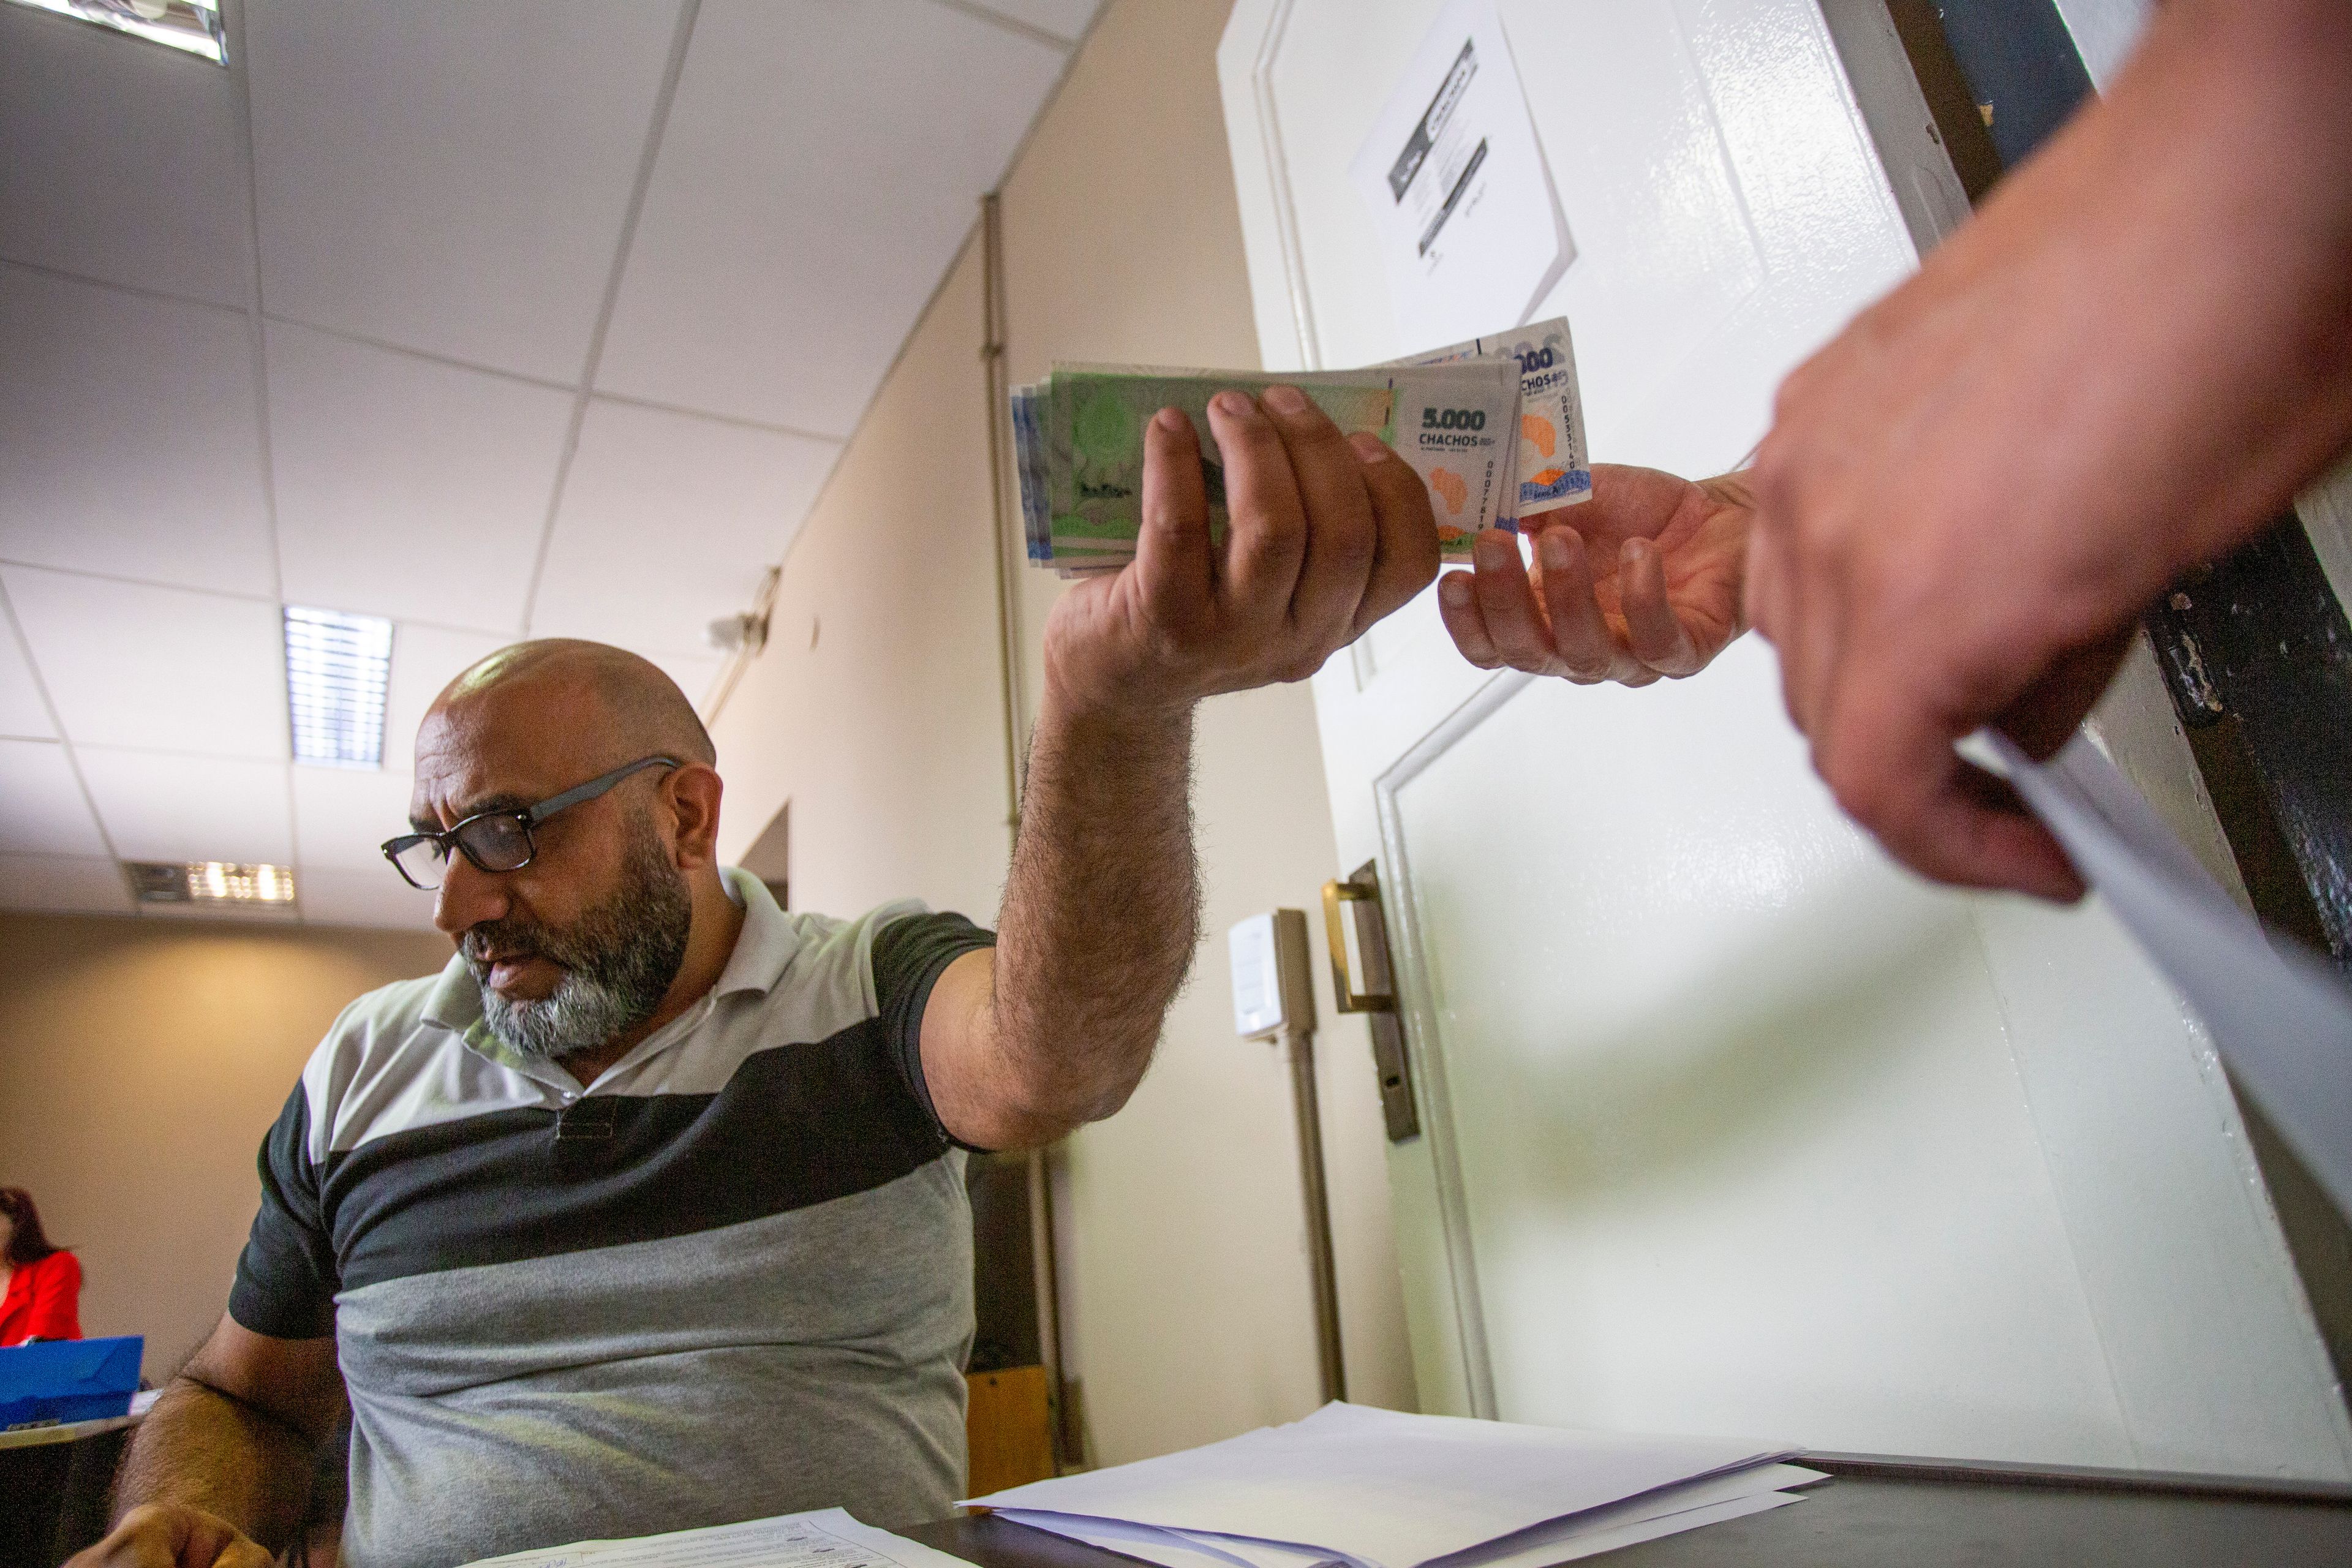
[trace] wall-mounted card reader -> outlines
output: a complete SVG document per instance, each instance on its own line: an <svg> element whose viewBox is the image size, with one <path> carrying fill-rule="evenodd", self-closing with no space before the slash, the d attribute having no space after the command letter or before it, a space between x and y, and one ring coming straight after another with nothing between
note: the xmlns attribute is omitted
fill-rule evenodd
<svg viewBox="0 0 2352 1568"><path fill-rule="evenodd" d="M1287 1030L1313 1030L1315 1018L1307 929L1304 913L1295 910L1276 910L1247 918L1231 928L1229 938L1236 1033L1245 1038L1268 1038Z"/></svg>

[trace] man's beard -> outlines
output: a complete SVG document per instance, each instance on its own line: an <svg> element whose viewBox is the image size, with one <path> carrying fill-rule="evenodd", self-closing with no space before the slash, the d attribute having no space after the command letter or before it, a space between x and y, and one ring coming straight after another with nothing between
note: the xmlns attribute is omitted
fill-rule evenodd
<svg viewBox="0 0 2352 1568"><path fill-rule="evenodd" d="M651 824L641 816L631 823L620 890L561 932L526 921L485 921L468 930L460 949L480 988L484 1022L499 1042L526 1058L548 1060L603 1046L653 1016L682 967L691 921L691 900L684 879L672 866ZM563 971L553 992L541 1001L509 1000L488 984L491 952L505 960L531 954L547 958Z"/></svg>

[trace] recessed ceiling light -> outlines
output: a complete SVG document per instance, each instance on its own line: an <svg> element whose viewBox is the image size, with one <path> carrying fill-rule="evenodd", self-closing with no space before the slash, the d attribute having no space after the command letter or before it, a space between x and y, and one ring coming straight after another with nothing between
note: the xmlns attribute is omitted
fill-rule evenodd
<svg viewBox="0 0 2352 1568"><path fill-rule="evenodd" d="M218 64L226 65L225 27L218 0L14 0L16 4L76 18L196 55Z"/></svg>
<svg viewBox="0 0 2352 1568"><path fill-rule="evenodd" d="M354 768L381 767L393 629L390 619L288 606L283 616L292 749L296 762Z"/></svg>
<svg viewBox="0 0 2352 1568"><path fill-rule="evenodd" d="M209 861L181 863L128 862L124 864L139 903L184 903L206 902L282 905L293 903L297 894L292 868L268 864L245 864Z"/></svg>

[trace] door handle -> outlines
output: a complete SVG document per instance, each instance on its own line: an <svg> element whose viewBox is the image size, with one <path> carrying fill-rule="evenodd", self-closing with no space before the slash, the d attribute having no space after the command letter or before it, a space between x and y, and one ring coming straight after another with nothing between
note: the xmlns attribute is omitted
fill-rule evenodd
<svg viewBox="0 0 2352 1568"><path fill-rule="evenodd" d="M1336 1011L1367 1015L1388 1140L1394 1143L1420 1135L1417 1107L1412 1082L1406 1037L1397 999L1376 862L1367 862L1348 879L1326 882L1322 892Z"/></svg>
<svg viewBox="0 0 2352 1568"><path fill-rule="evenodd" d="M1336 1010L1342 1013L1393 1012L1395 1002L1387 959L1384 921L1375 868L1370 862L1347 881L1328 880L1323 889L1326 935L1332 973Z"/></svg>

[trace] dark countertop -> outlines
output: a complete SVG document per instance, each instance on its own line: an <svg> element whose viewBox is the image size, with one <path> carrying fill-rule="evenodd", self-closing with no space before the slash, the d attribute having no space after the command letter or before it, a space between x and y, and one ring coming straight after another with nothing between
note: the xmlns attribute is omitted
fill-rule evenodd
<svg viewBox="0 0 2352 1568"><path fill-rule="evenodd" d="M2000 1568L2013 1564L2075 1568L2210 1568L2221 1564L2293 1568L2352 1568L2352 1487L1825 1454L1798 1460L1834 1478L1805 1490L1805 1501L1580 1560L1636 1568ZM986 1515L934 1521L900 1532L984 1568L1133 1568L1135 1560Z"/></svg>

